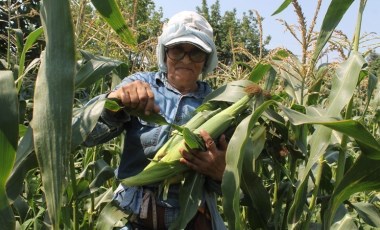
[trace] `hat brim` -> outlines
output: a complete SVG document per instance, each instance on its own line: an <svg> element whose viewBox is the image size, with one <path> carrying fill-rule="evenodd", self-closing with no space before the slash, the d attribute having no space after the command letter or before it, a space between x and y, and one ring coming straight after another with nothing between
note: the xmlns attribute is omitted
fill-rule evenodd
<svg viewBox="0 0 380 230"><path fill-rule="evenodd" d="M171 46L182 43L190 43L196 46L201 49L207 53L211 53L212 52L212 48L198 37L192 34L187 34L189 35L182 36L171 40L165 44L163 45L167 46Z"/></svg>

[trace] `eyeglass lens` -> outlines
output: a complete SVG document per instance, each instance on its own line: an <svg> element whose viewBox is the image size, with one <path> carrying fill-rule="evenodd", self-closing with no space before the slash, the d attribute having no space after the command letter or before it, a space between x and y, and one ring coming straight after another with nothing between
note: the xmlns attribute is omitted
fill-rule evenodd
<svg viewBox="0 0 380 230"><path fill-rule="evenodd" d="M201 62L205 61L206 57L207 57L207 53L206 53L201 50L197 48L195 48L187 52L181 47L175 46L177 47L173 47L167 48L167 53L170 59L177 61L179 61L183 59L185 55L188 55L191 61L196 62Z"/></svg>

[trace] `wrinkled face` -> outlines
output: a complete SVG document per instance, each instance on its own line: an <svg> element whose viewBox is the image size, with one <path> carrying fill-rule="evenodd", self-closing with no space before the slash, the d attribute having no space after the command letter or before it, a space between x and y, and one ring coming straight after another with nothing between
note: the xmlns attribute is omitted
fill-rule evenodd
<svg viewBox="0 0 380 230"><path fill-rule="evenodd" d="M191 44L187 43L183 43L172 46L166 48L166 59L168 78L169 83L183 94L195 91L197 88L196 80L197 81L200 74L202 73L203 67L207 58L207 53L206 53L197 47Z"/></svg>

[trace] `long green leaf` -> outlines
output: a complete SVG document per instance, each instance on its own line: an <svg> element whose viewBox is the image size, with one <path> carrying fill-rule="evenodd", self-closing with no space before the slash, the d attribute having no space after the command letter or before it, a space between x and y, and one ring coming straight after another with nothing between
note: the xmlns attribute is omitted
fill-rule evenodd
<svg viewBox="0 0 380 230"><path fill-rule="evenodd" d="M246 93L244 90L247 86L252 84L252 81L246 80L239 80L231 82L230 82L218 88L209 94L207 96L204 100L205 101L220 101L233 103L242 98Z"/></svg>
<svg viewBox="0 0 380 230"><path fill-rule="evenodd" d="M23 187L23 181L27 172L32 169L38 167L38 165L34 151L33 138L33 131L30 125L25 134L19 143L16 155L16 160L11 174L7 183L7 190L8 198L14 201L22 191ZM96 124L102 111L104 106L105 100L99 100L94 103L76 110L74 113L72 124L72 136L71 149L73 150L79 146L87 138L88 134L92 131Z"/></svg>
<svg viewBox="0 0 380 230"><path fill-rule="evenodd" d="M88 173L92 173L95 175L92 175L93 179L81 192L77 198L77 199L81 199L98 191L101 186L108 180L114 177L114 169L107 164L103 159L100 159L95 162L90 163L86 167L82 172L77 178L78 179L83 179L89 176Z"/></svg>
<svg viewBox="0 0 380 230"><path fill-rule="evenodd" d="M328 208L324 217L325 219L325 228L328 229L331 223L332 218L339 205L353 193L380 189L380 183L378 180L378 176L380 172L379 159L380 161L380 145L377 141L371 134L360 122L352 120L336 120L336 118L324 117L314 117L303 114L279 105L292 123L296 125L305 124L320 124L340 132L355 139L360 147L362 154L350 169L345 175L341 183L336 186L330 201L330 208ZM303 196L306 190L306 183L302 183L299 187L296 194L294 205L302 205ZM303 193L298 192L300 189Z"/></svg>
<svg viewBox="0 0 380 230"><path fill-rule="evenodd" d="M15 155L17 147L18 133L18 103L17 92L15 88L12 71L0 71L0 104L2 108L2 112L0 115L0 226L5 229L15 229L15 218L12 210L9 204L5 188L7 180L11 172L15 159Z"/></svg>
<svg viewBox="0 0 380 230"><path fill-rule="evenodd" d="M103 110L104 106L106 100L98 100L94 103L86 106L74 111L74 115L72 121L72 134L71 149L75 149L85 141L89 134L95 127Z"/></svg>
<svg viewBox="0 0 380 230"><path fill-rule="evenodd" d="M329 103L325 113L323 116L334 117L339 117L341 111L350 100L353 94L358 81L359 74L363 65L365 62L362 56L357 52L352 52L348 60L344 62L338 67L337 72L333 79L331 92L328 98ZM307 182L311 168L318 160L322 155L330 143L331 129L322 126L318 126L313 134L309 143L310 145L310 155L305 168L305 172L298 189L296 193L297 198L291 207L288 217L288 222L291 224L295 224L301 217L303 211L303 207L306 197Z"/></svg>
<svg viewBox="0 0 380 230"><path fill-rule="evenodd" d="M223 206L223 210L227 219L229 229L240 229L240 209L239 205L240 197L240 178L242 170L242 163L243 163L245 147L247 142L250 137L250 134L259 118L266 109L271 105L275 103L274 101L267 101L262 104L250 115L243 120L237 127L229 143L226 154L226 166L222 182Z"/></svg>
<svg viewBox="0 0 380 230"><path fill-rule="evenodd" d="M128 76L128 65L124 62L106 57L93 55L85 51L82 50L80 51L84 59L80 62L80 67L76 75L75 80L75 88L85 87L90 85L94 83L108 74L113 70L118 71L120 76Z"/></svg>
<svg viewBox="0 0 380 230"><path fill-rule="evenodd" d="M289 119L290 122L295 125L308 124L320 124L354 138L362 150L362 154L371 159L380 160L380 145L377 141L372 135L366 128L363 124L358 121L354 120L337 120L336 118L319 116L309 116L290 109L283 106L279 104L279 106L283 111Z"/></svg>
<svg viewBox="0 0 380 230"><path fill-rule="evenodd" d="M357 159L354 164L347 172L344 176L342 180L336 187L330 199L329 205L324 214L324 229L328 229L331 224L332 219L338 207L343 201L347 199L353 194L357 192L369 191L374 190L379 190L380 188L379 173L380 175L380 162L377 160L373 160L368 158L361 154Z"/></svg>
<svg viewBox="0 0 380 230"><path fill-rule="evenodd" d="M205 179L203 175L196 173L192 172L186 175L184 183L181 187L180 192L180 203L181 211L178 217L175 222L171 225L169 229L174 229L172 230L180 229L184 229L189 222L195 215L202 200L203 196Z"/></svg>
<svg viewBox="0 0 380 230"><path fill-rule="evenodd" d="M74 34L69 1L60 0L62 1L47 0L43 2L41 9L42 21L46 42L46 50L42 57L35 88L33 119L32 123L34 138L34 146L41 172L48 212L53 229L59 229L60 215L63 187L65 183L65 177L69 160L68 156L71 151L71 130L72 108L74 96L75 56Z"/></svg>
<svg viewBox="0 0 380 230"><path fill-rule="evenodd" d="M136 40L133 35L131 31L129 29L125 21L115 0L91 0L92 3L100 14L105 20L114 30L121 38L126 44L133 45L133 46L137 44Z"/></svg>
<svg viewBox="0 0 380 230"><path fill-rule="evenodd" d="M24 75L25 61L26 54L29 50L34 44L41 35L43 32L43 28L41 27L39 28L38 28L32 32L27 36L25 44L24 44L22 52L20 57L18 74L18 78L19 78ZM20 90L22 83L21 79L18 79L18 91Z"/></svg>
<svg viewBox="0 0 380 230"><path fill-rule="evenodd" d="M332 0L327 11L326 15L325 15L317 41L316 48L313 54L313 58L314 62L316 61L323 48L327 42L330 38L334 30L337 26L341 20L343 16L354 1L355 0Z"/></svg>
<svg viewBox="0 0 380 230"><path fill-rule="evenodd" d="M368 76L368 82L367 97L367 101L365 110L367 110L372 98L372 96L376 88L378 81L378 77L376 76L372 73L365 71L368 72L364 75Z"/></svg>
<svg viewBox="0 0 380 230"><path fill-rule="evenodd" d="M287 5L290 5L292 1L293 0L284 0L284 1L281 5L272 15L273 16L281 12L289 6Z"/></svg>
<svg viewBox="0 0 380 230"><path fill-rule="evenodd" d="M341 220L337 222L328 229L333 230L341 230L354 229L358 229L357 225L355 223L355 218L354 218L348 214L346 214Z"/></svg>
<svg viewBox="0 0 380 230"><path fill-rule="evenodd" d="M244 157L242 174L241 179L241 188L245 195L248 203L249 211L254 218L255 219L249 219L251 226L256 229L260 228L265 229L271 214L271 208L270 198L269 194L264 186L262 181L260 177L255 173L253 169L254 161L260 154L264 148L266 140L266 131L264 126L260 126L253 129L252 144L246 150Z"/></svg>
<svg viewBox="0 0 380 230"><path fill-rule="evenodd" d="M258 63L255 67L251 72L249 75L249 80L251 80L253 82L257 83L264 78L264 77L272 67L268 64Z"/></svg>
<svg viewBox="0 0 380 230"><path fill-rule="evenodd" d="M128 219L129 215L125 213L125 211L121 209L119 205L118 205L114 201L110 202L103 208L101 213L99 214L99 218L96 224L96 229L103 230L111 230L115 228L113 227L117 227L121 228L125 226L128 221Z"/></svg>
<svg viewBox="0 0 380 230"><path fill-rule="evenodd" d="M361 202L357 202L359 203L352 203L352 204L354 208L357 212L360 217L368 224L374 227L379 228L380 226L380 212L377 207L376 205L369 203Z"/></svg>

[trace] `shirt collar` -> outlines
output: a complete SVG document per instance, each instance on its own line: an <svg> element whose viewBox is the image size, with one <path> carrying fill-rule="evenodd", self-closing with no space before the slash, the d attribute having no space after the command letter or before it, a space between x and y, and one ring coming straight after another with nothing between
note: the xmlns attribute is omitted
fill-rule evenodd
<svg viewBox="0 0 380 230"><path fill-rule="evenodd" d="M205 98L205 96L211 92L211 88L210 87L206 82L200 81L199 80L197 81L198 87L197 91L190 93L184 96L190 97L201 98L201 99ZM162 84L169 90L173 91L178 94L180 94L180 92L172 86L171 86L167 80L167 73L163 72L157 72L155 75L155 79L154 86L157 87L161 84Z"/></svg>

